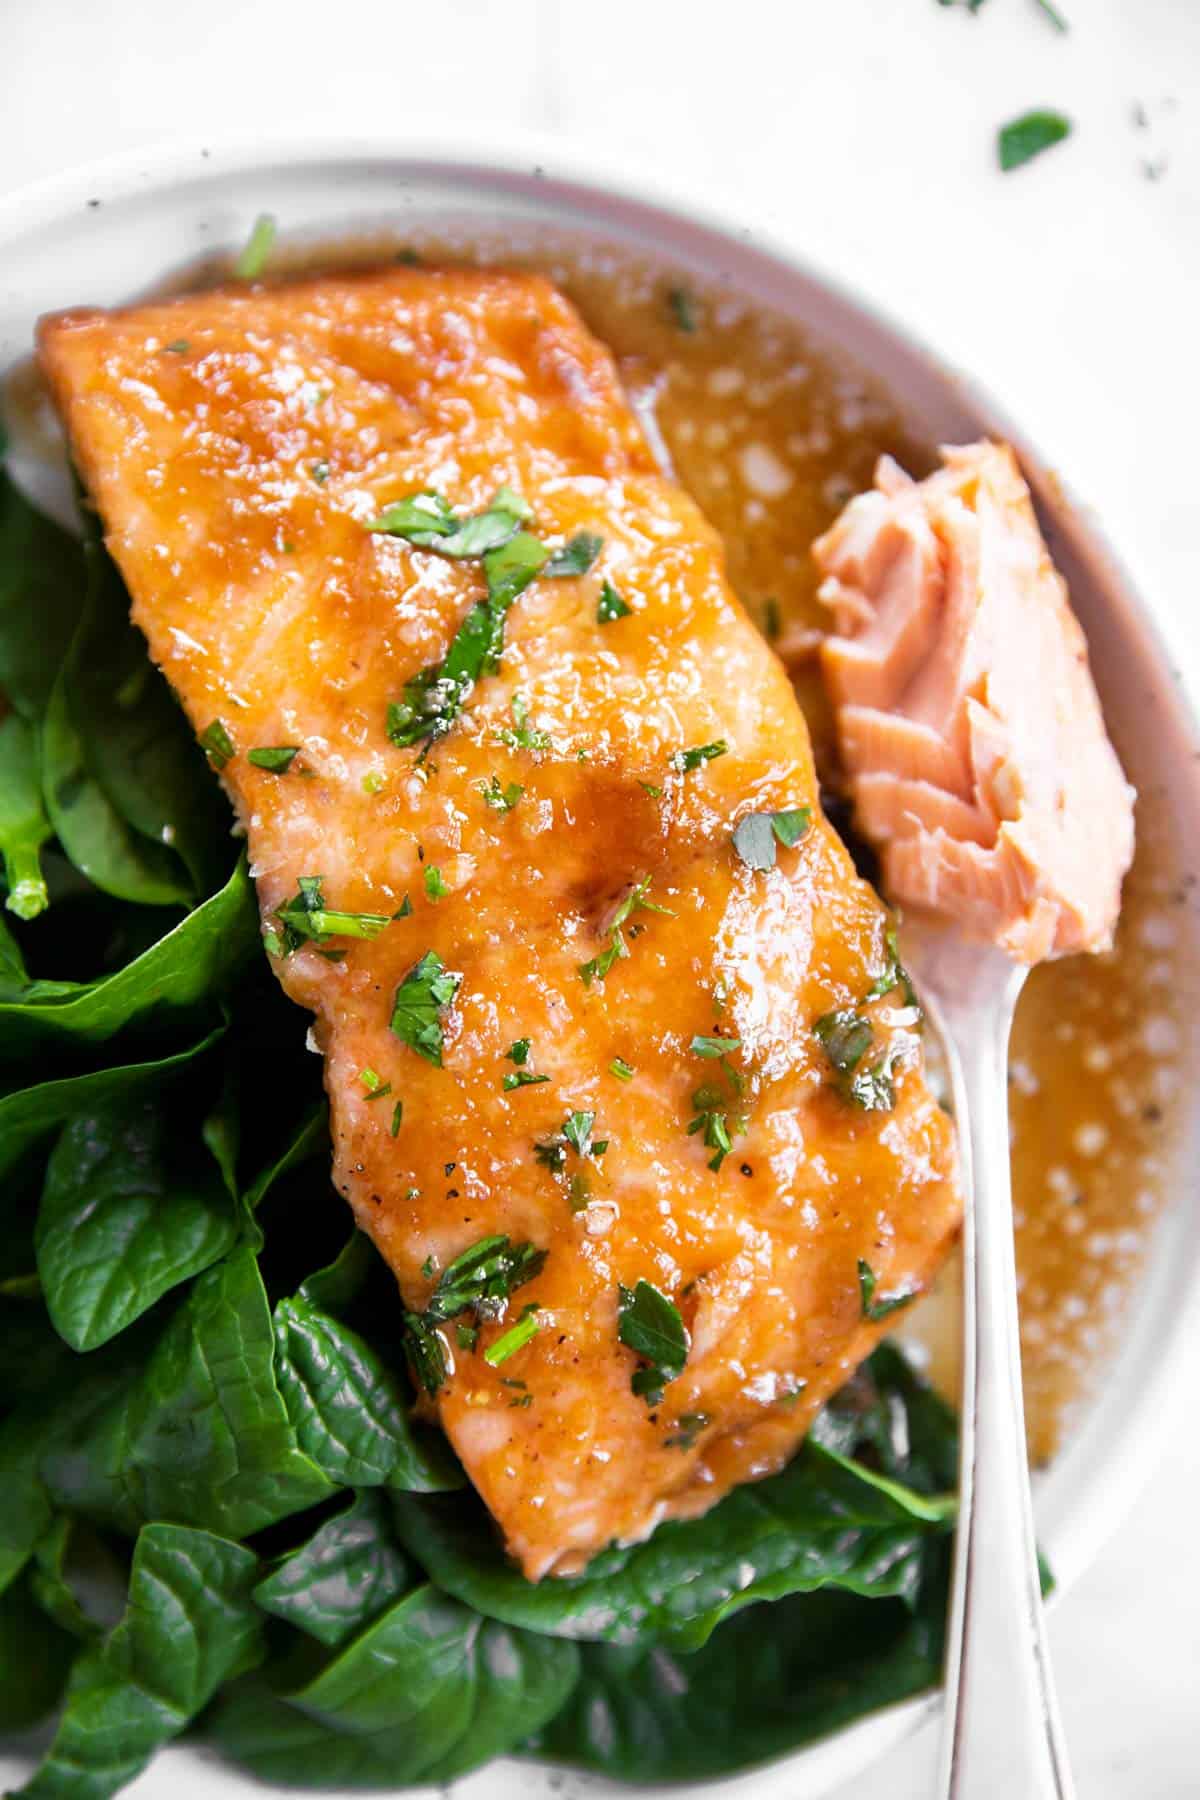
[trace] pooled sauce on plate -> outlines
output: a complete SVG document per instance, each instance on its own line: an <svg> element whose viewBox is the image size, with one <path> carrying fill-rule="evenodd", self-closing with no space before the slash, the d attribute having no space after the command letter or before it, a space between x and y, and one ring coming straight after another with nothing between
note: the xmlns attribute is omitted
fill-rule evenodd
<svg viewBox="0 0 1200 1800"><path fill-rule="evenodd" d="M616 355L625 384L656 447L723 537L732 586L787 665L810 725L819 771L837 788L832 722L815 652L830 619L816 599L817 573L808 549L852 494L870 485L877 456L888 451L917 476L933 466L933 447L913 441L883 388L757 302L610 246L564 238L498 236L472 230L452 238L415 233L406 241L423 260L484 262L542 270L561 286ZM1171 874L1157 795L1150 790L1138 802L1138 855L1127 882L1115 950L1108 955L1074 957L1035 969L1019 1006L1012 1048L1010 1088L1022 1336L1030 1446L1035 1462L1048 1459L1114 1337L1162 1205L1167 1158L1179 1111L1182 977L1175 926L1188 895ZM957 1273L952 1263L932 1296L903 1323L904 1337L926 1354L935 1380L953 1390L957 1359ZM397 246L376 240L336 257L338 264L387 261ZM1117 746L1136 782L1137 759L1118 735ZM196 269L171 288L196 288ZM280 258L277 267L295 273L298 258Z"/></svg>

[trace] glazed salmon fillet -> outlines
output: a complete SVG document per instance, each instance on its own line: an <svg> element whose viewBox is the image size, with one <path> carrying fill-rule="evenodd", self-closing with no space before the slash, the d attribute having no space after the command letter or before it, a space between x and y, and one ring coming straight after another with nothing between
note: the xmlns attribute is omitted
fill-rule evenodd
<svg viewBox="0 0 1200 1800"><path fill-rule="evenodd" d="M1086 642L1040 532L1027 486L1008 446L984 442L943 450L944 467L918 484L888 457L879 462L874 490L855 498L813 549L836 625L821 651L860 830L882 850L885 890L901 905L953 917L976 939L992 941L1023 962L1110 946L1134 843L1133 796L1107 735L1088 661Z"/></svg>
<svg viewBox="0 0 1200 1800"><path fill-rule="evenodd" d="M497 272L397 270L51 318L41 327L41 359L150 648L212 753L245 831L269 950L287 994L312 1013L331 1104L335 1183L396 1275L412 1332L414 1370L513 1555L531 1578L577 1569L598 1548L708 1508L733 1485L777 1470L883 1330L869 1292L901 1298L925 1286L960 1223L951 1128L924 1081L915 1011L896 973L884 910L820 813L807 733L785 674L729 590L719 542L686 494L659 473L603 348L545 280ZM854 1068L819 1020L857 1006L874 1046ZM490 1287L448 1267L483 1242ZM459 1311L446 1282L465 1279L476 1303Z"/></svg>

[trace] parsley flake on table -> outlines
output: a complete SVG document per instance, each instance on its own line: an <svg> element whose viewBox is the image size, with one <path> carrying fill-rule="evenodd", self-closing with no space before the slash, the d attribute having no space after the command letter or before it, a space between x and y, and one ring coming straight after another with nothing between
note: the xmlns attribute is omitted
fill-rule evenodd
<svg viewBox="0 0 1200 1800"><path fill-rule="evenodd" d="M999 128L997 136L997 153L1000 169L1008 172L1023 165L1065 139L1072 130L1071 121L1058 111L1035 108Z"/></svg>

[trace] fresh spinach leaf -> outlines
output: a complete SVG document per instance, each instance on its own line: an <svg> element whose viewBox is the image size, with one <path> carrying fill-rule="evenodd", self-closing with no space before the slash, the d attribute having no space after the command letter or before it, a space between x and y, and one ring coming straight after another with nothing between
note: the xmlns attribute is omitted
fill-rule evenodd
<svg viewBox="0 0 1200 1800"><path fill-rule="evenodd" d="M336 1487L391 1486L410 1491L431 1492L461 1485L461 1474L434 1434L413 1427L400 1379L359 1334L300 1294L275 1306L276 1377L299 1447Z"/></svg>
<svg viewBox="0 0 1200 1800"><path fill-rule="evenodd" d="M36 1233L37 1266L50 1316L61 1335L75 1350L88 1351L108 1341L154 1305L164 1293L214 1264L233 1247L238 1235L238 1216L215 1161L165 1113L160 1103L143 1099L72 1117L49 1159Z"/></svg>
<svg viewBox="0 0 1200 1800"><path fill-rule="evenodd" d="M153 1061L118 1065L0 1092L0 1176L5 1175L29 1147L76 1114L156 1091L184 1072L220 1041L225 1027L218 1027L189 1048Z"/></svg>
<svg viewBox="0 0 1200 1800"><path fill-rule="evenodd" d="M662 1524L644 1544L602 1551L581 1575L530 1584L508 1563L480 1503L471 1495L431 1499L399 1495L395 1502L399 1538L441 1588L486 1615L525 1628L571 1638L632 1642L648 1639L683 1649L697 1649L723 1619L750 1603L832 1585L867 1596L911 1598L918 1582L924 1545L948 1529L949 1504L925 1498L809 1442L780 1475L736 1489L702 1519Z"/></svg>
<svg viewBox="0 0 1200 1800"><path fill-rule="evenodd" d="M71 1671L62 1716L45 1760L20 1793L21 1800L104 1800L141 1771L160 1745L182 1732L223 1683L253 1667L263 1655L261 1623L250 1596L258 1561L250 1550L211 1534L175 1524L154 1523L141 1530L134 1553L128 1605L124 1617L103 1643L84 1652Z"/></svg>
<svg viewBox="0 0 1200 1800"><path fill-rule="evenodd" d="M259 1778L306 1786L386 1786L445 1781L506 1751L546 1723L563 1704L577 1676L575 1647L491 1624L428 1587L419 1587L387 1610L302 1687L277 1694L259 1677L224 1695L208 1719L208 1735Z"/></svg>
<svg viewBox="0 0 1200 1800"><path fill-rule="evenodd" d="M82 543L55 522L30 504L0 466L0 687L20 715L34 724L40 720L82 610L86 581Z"/></svg>
<svg viewBox="0 0 1200 1800"><path fill-rule="evenodd" d="M47 810L60 841L76 867L105 892L144 904L186 903L224 878L228 865L227 810L168 686L149 661L144 641L130 621L128 595L100 540L92 534L84 545L89 575L86 605L50 695L42 727L42 771Z"/></svg>
<svg viewBox="0 0 1200 1800"><path fill-rule="evenodd" d="M83 1521L60 1514L36 1548L30 1571L31 1590L39 1605L68 1633L85 1642L93 1641L117 1624L125 1607L129 1573L96 1532Z"/></svg>
<svg viewBox="0 0 1200 1800"><path fill-rule="evenodd" d="M273 1371L274 1334L266 1295L253 1251L242 1247L196 1279L149 1351L128 1365L116 1393L52 1444L40 1461L43 1482L57 1504L129 1533L144 1522L165 1518L240 1538L329 1497L337 1488L300 1449Z"/></svg>
<svg viewBox="0 0 1200 1800"><path fill-rule="evenodd" d="M30 1578L27 1574L0 1593L0 1732L15 1732L35 1724L53 1709L61 1694L77 1644L37 1603Z"/></svg>
<svg viewBox="0 0 1200 1800"><path fill-rule="evenodd" d="M369 1490L355 1495L349 1507L325 1521L303 1545L282 1558L253 1591L258 1606L332 1648L339 1648L414 1585L410 1564L397 1545L387 1505L377 1493Z"/></svg>
<svg viewBox="0 0 1200 1800"><path fill-rule="evenodd" d="M258 912L252 883L242 859L224 886L133 960L109 976L87 984L37 984L23 997L0 1005L0 1062L21 1062L56 1049L73 1050L104 1043L128 1028L140 1039L153 1038L229 991L258 943Z"/></svg>
<svg viewBox="0 0 1200 1800"><path fill-rule="evenodd" d="M868 1599L831 1589L781 1600L770 1608L769 1621L749 1611L721 1626L700 1650L684 1656L661 1646L582 1645L580 1679L563 1709L529 1746L542 1755L599 1769L606 1777L635 1784L708 1780L784 1755L871 1712L931 1688L940 1680L945 1589L940 1544L930 1555L916 1612L900 1599Z"/></svg>
<svg viewBox="0 0 1200 1800"><path fill-rule="evenodd" d="M33 919L46 908L49 898L40 860L41 847L52 834L44 809L36 737L30 724L14 712L0 724L0 852L8 891L5 904L19 919Z"/></svg>

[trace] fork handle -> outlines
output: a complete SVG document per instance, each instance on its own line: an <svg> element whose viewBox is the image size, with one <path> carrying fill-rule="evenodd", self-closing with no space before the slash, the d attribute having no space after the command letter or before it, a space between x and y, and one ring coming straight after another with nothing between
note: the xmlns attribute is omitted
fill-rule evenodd
<svg viewBox="0 0 1200 1800"><path fill-rule="evenodd" d="M1007 1051L1013 1012L1024 972L1017 969L1000 993L993 987L990 1026L967 994L946 1008L967 1201L964 1225L964 1332L960 1504L947 1639L945 1719L938 1793L945 1800L1072 1800L1073 1791L1045 1636L1024 1427L1012 1206L1007 1095Z"/></svg>

